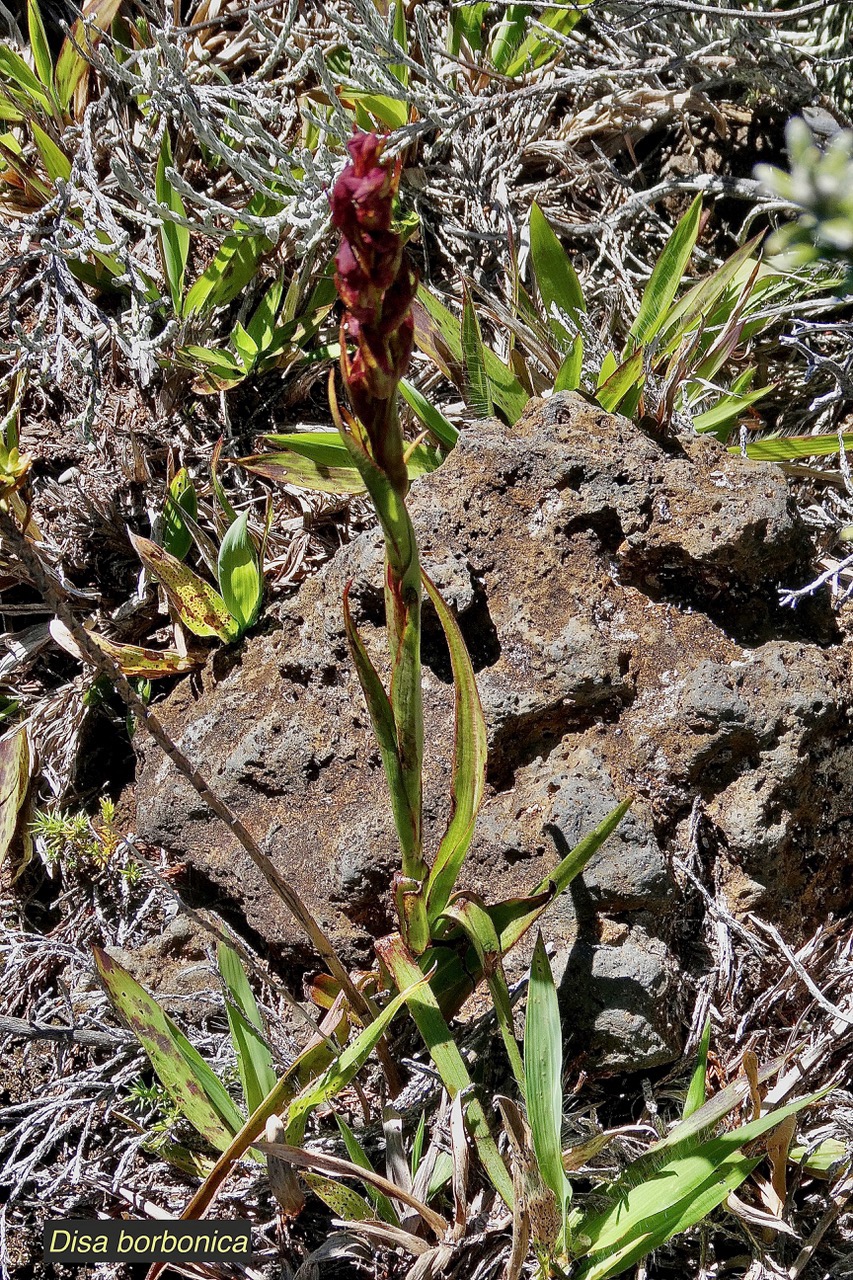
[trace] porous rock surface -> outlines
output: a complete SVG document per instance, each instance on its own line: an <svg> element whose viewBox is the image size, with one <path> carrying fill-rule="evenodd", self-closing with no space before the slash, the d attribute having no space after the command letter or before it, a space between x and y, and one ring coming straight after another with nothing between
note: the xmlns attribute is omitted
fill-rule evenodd
<svg viewBox="0 0 853 1280"><path fill-rule="evenodd" d="M489 784L463 883L492 900L527 891L629 791L637 798L624 823L546 919L573 1052L601 1070L648 1069L678 1055L693 977L701 970L701 900L673 867L686 864L705 881L712 872L735 914L753 910L792 928L849 900L853 745L850 661L824 601L781 611L777 589L808 580L812 548L780 470L730 455L711 439L661 440L571 394L534 403L514 429L491 420L470 425L441 470L414 485L410 503L426 568L456 611L473 657L489 731ZM371 939L392 927L387 889L397 858L382 769L343 635L341 595L350 579L353 614L379 666L383 662L382 548L375 531L356 540L283 606L274 626L211 661L199 684L185 680L162 707L163 720L182 748L247 823L353 964L370 964ZM282 963L311 968L313 959L294 924L226 832L151 744L140 744L136 826L142 838L179 854L222 912ZM435 616L427 609L424 649L427 738L426 826L433 850L447 817L453 714L448 657Z"/></svg>

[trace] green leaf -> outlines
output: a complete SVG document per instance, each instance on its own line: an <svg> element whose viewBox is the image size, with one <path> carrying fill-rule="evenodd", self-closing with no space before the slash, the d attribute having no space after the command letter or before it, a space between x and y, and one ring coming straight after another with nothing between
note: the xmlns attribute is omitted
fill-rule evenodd
<svg viewBox="0 0 853 1280"><path fill-rule="evenodd" d="M365 490L363 480L347 455L346 464L341 466L332 466L314 461L300 449L290 448L284 451L252 456L238 460L239 464L251 472L277 483L288 484L301 488L339 495L363 494Z"/></svg>
<svg viewBox="0 0 853 1280"><path fill-rule="evenodd" d="M711 1032L711 1021L709 1017L705 1023L698 1049L698 1062L691 1079L683 1111L683 1119L688 1118L697 1111L705 1104L706 1096L707 1063Z"/></svg>
<svg viewBox="0 0 853 1280"><path fill-rule="evenodd" d="M192 545L192 534L183 519L183 515L189 515L194 522L197 518L197 494L186 468L181 468L172 479L168 491L164 514L163 549L179 560L183 560Z"/></svg>
<svg viewBox="0 0 853 1280"><path fill-rule="evenodd" d="M678 223L659 257L642 297L638 314L629 332L630 336L640 346L648 344L666 322L668 312L677 292L696 243L702 212L702 195L695 198L687 212ZM624 354L631 354L629 346Z"/></svg>
<svg viewBox="0 0 853 1280"><path fill-rule="evenodd" d="M266 352L272 345L276 331L276 324L283 298L283 283L280 279L267 290L254 312L246 330L249 337L254 344L256 354Z"/></svg>
<svg viewBox="0 0 853 1280"><path fill-rule="evenodd" d="M457 896L446 910L446 917L462 928L473 946L481 972L486 976L496 1016L512 1070L520 1091L525 1095L526 1085L524 1070L516 1036L511 1002L500 947L500 943L493 921L481 901L471 893Z"/></svg>
<svg viewBox="0 0 853 1280"><path fill-rule="evenodd" d="M737 1153L723 1161L696 1190L679 1205L672 1209L648 1231L632 1235L618 1248L609 1250L606 1257L594 1262L581 1263L576 1273L577 1280L606 1280L610 1277L622 1274L668 1240L699 1223L723 1203L729 1193L737 1189L761 1162L761 1157L750 1157Z"/></svg>
<svg viewBox="0 0 853 1280"><path fill-rule="evenodd" d="M463 307L461 333L462 352L468 403L475 415L481 418L493 417L494 409L489 378L486 370L484 345L476 312L469 294L466 288Z"/></svg>
<svg viewBox="0 0 853 1280"><path fill-rule="evenodd" d="M55 81L57 95L62 109L66 108L70 102L75 90L88 68L88 61L77 49L86 50L96 43L102 33L109 29L120 8L121 0L86 0L82 8L82 16L76 20L71 28L70 37L66 37L60 50L56 66Z"/></svg>
<svg viewBox="0 0 853 1280"><path fill-rule="evenodd" d="M235 298L255 274L261 257L273 247L271 241L261 236L249 234L239 221L234 224L234 232L224 240L210 264L188 292L184 302L184 314L188 316L226 305ZM256 217L270 216L281 211L282 205L263 193L256 193L246 208L246 213Z"/></svg>
<svg viewBox="0 0 853 1280"><path fill-rule="evenodd" d="M364 122L365 131L371 131L374 122L369 117L391 130L402 129L408 122L409 108L407 100L362 90L354 90L348 87L341 87L340 98L344 104L351 104L370 114Z"/></svg>
<svg viewBox="0 0 853 1280"><path fill-rule="evenodd" d="M225 1150L245 1122L219 1079L156 1002L117 961L101 948L94 947L94 956L99 975L114 1006L144 1048L160 1081L186 1118L207 1141L218 1150Z"/></svg>
<svg viewBox="0 0 853 1280"><path fill-rule="evenodd" d="M131 541L143 564L160 582L170 602L183 623L195 634L202 637L216 637L227 643L239 638L239 628L222 597L202 579L180 561L153 542L140 536L129 534Z"/></svg>
<svg viewBox="0 0 853 1280"><path fill-rule="evenodd" d="M740 248L707 278L698 282L669 310L659 336L659 359L675 351L683 337L700 323L708 320L713 309L761 242L763 235L759 234Z"/></svg>
<svg viewBox="0 0 853 1280"><path fill-rule="evenodd" d="M355 1190L336 1180L322 1175L303 1170L300 1177L306 1184L332 1211L337 1217L345 1221L364 1221L373 1218L373 1210L371 1204Z"/></svg>
<svg viewBox="0 0 853 1280"><path fill-rule="evenodd" d="M53 183L60 179L66 181L70 179L72 167L71 162L65 154L35 120L30 120L30 127L34 140L46 172Z"/></svg>
<svg viewBox="0 0 853 1280"><path fill-rule="evenodd" d="M448 377L454 379L454 372L443 359L441 348L445 347L457 371L461 374L463 364L461 324L439 300L421 284L413 309L416 342L425 353L435 360ZM483 348L483 360L492 400L505 416L510 425L514 425L524 412L529 396L511 370L488 348Z"/></svg>
<svg viewBox="0 0 853 1280"><path fill-rule="evenodd" d="M0 738L0 867L7 856L18 828L19 816L25 801L30 781L31 758L26 727L21 724Z"/></svg>
<svg viewBox="0 0 853 1280"><path fill-rule="evenodd" d="M27 106L34 105L41 108L49 115L52 109L49 96L41 82L28 65L8 44L0 43L0 76L8 88L21 94Z"/></svg>
<svg viewBox="0 0 853 1280"><path fill-rule="evenodd" d="M427 400L415 386L405 379L401 379L398 385L401 396L421 421L445 449L452 450L458 439L459 433L456 427L434 406Z"/></svg>
<svg viewBox="0 0 853 1280"><path fill-rule="evenodd" d="M243 512L230 525L220 546L218 562L218 575L220 590L228 611L235 620L242 635L255 622L260 612L263 596L263 577L254 540L248 529L248 512Z"/></svg>
<svg viewBox="0 0 853 1280"><path fill-rule="evenodd" d="M583 349L581 335L572 333L552 313L553 306L563 312L579 327L581 314L587 310L577 275L562 245L545 218L535 201L531 208L529 225L531 260L538 290L560 353L572 356L579 375Z"/></svg>
<svg viewBox="0 0 853 1280"><path fill-rule="evenodd" d="M588 835L548 874L532 889L528 897L497 904L489 909L499 933L502 954L506 954L542 914L546 906L564 891L576 876L582 872L591 859L617 827L633 802L633 796L623 801Z"/></svg>
<svg viewBox="0 0 853 1280"><path fill-rule="evenodd" d="M43 86L52 94L54 70L52 58L40 10L36 0L27 0L29 39L37 74Z"/></svg>
<svg viewBox="0 0 853 1280"><path fill-rule="evenodd" d="M566 1207L572 1193L562 1165L561 1133L563 1110L562 1077L563 1050L561 1025L557 994L541 932L537 938L531 963L524 1037L524 1073L527 1110L538 1167L545 1183L554 1193L565 1225Z"/></svg>
<svg viewBox="0 0 853 1280"><path fill-rule="evenodd" d="M375 1172L369 1159L354 1133L340 1115L335 1111L335 1119L342 1137L349 1158L352 1163L368 1171ZM368 1181L364 1185L366 1194L373 1204L379 1217L393 1226L400 1226L400 1219L390 1199Z"/></svg>
<svg viewBox="0 0 853 1280"><path fill-rule="evenodd" d="M462 39L466 41L473 53L482 49L482 27L490 4L481 2L461 6L451 12L448 33L448 50L453 55L459 55Z"/></svg>
<svg viewBox="0 0 853 1280"><path fill-rule="evenodd" d="M546 33L536 30L531 30L505 68L504 74L511 78L530 70L536 69L563 52L563 45L557 40L549 38ZM561 35L569 35L583 15L582 10L590 4L593 0L575 0L575 7L571 9L553 8L545 10L538 23Z"/></svg>
<svg viewBox="0 0 853 1280"><path fill-rule="evenodd" d="M645 379L644 368L644 350L639 348L614 370L599 387L595 394L598 402L607 412L616 412L625 399L643 385Z"/></svg>
<svg viewBox="0 0 853 1280"><path fill-rule="evenodd" d="M713 407L693 415L693 427L699 433L712 433L725 442L732 428L748 407L768 394L773 388L769 385L746 393L731 392L723 395Z"/></svg>
<svg viewBox="0 0 853 1280"><path fill-rule="evenodd" d="M184 363L196 369L199 364L203 367L199 374L205 385L195 388L205 393L226 389L242 381L246 376L245 366L229 351L222 348L206 348L194 345L177 348L176 356Z"/></svg>
<svg viewBox="0 0 853 1280"><path fill-rule="evenodd" d="M236 350L237 357L247 374L253 371L260 349L239 321L234 324L230 337L230 341Z"/></svg>
<svg viewBox="0 0 853 1280"><path fill-rule="evenodd" d="M239 957L232 949L220 943L217 949L217 959L220 974L231 999L226 1002L226 1011L248 1113L253 1114L277 1084L270 1050L264 1039L261 1015Z"/></svg>
<svg viewBox="0 0 853 1280"><path fill-rule="evenodd" d="M839 452L839 435L835 433L831 434L802 437L789 437L765 439L747 444L746 449L747 456L753 460L777 462L795 461L815 457L825 457ZM853 449L853 433L846 433L841 436L845 450ZM740 453L740 446L730 446L729 453Z"/></svg>
<svg viewBox="0 0 853 1280"><path fill-rule="evenodd" d="M507 66L511 63L515 51L522 41L530 8L528 4L512 4L506 6L491 38L487 57L496 71L505 75Z"/></svg>
<svg viewBox="0 0 853 1280"><path fill-rule="evenodd" d="M393 36L396 43L404 52L408 54L408 37L405 5L404 0L396 0L394 8ZM409 86L409 68L404 64L389 64L388 69L405 89Z"/></svg>
<svg viewBox="0 0 853 1280"><path fill-rule="evenodd" d="M447 904L471 842L485 784L488 747L486 726L470 656L457 621L430 578L423 572L422 577L425 590L438 615L449 649L454 684L455 726L454 754L451 787L451 817L435 857L429 877L427 891L427 908L430 921L435 921Z"/></svg>
<svg viewBox="0 0 853 1280"><path fill-rule="evenodd" d="M426 985L427 980L417 968L407 983L402 985L399 992L339 1055L318 1080L313 1081L292 1100L288 1108L286 1124L287 1141L301 1142L308 1117L313 1111L346 1088L374 1050L390 1024L401 1008L413 1000Z"/></svg>
<svg viewBox="0 0 853 1280"><path fill-rule="evenodd" d="M163 268L176 315L180 314L186 268L190 244L190 234L187 227L164 218L158 232ZM182 217L186 217L186 211L181 197L171 184L166 175L167 168L172 166L172 156L168 130L164 130L155 177L155 193L158 203Z"/></svg>
<svg viewBox="0 0 853 1280"><path fill-rule="evenodd" d="M399 988L409 987L411 993L408 998L409 1010L427 1047L451 1099L455 1098L459 1092L471 1089L471 1081L464 1060L442 1015L436 998L429 984L412 986L423 974L398 934L377 941L376 950ZM512 1180L490 1132L484 1111L477 1097L473 1094L466 1110L468 1125L483 1166L495 1189L509 1208L513 1203Z"/></svg>
<svg viewBox="0 0 853 1280"><path fill-rule="evenodd" d="M343 604L345 629L351 656L363 693L385 772L396 830L402 848L407 854L412 851L417 842L418 819L411 806L404 779L394 714L389 697L362 641L351 615L347 590L344 595Z"/></svg>
<svg viewBox="0 0 853 1280"><path fill-rule="evenodd" d="M583 353L582 340L579 336L574 345L562 362L554 383L554 392L578 390L581 380Z"/></svg>
<svg viewBox="0 0 853 1280"><path fill-rule="evenodd" d="M821 1099L827 1089L780 1108L734 1130L706 1141L680 1143L666 1160L655 1167L649 1164L648 1154L635 1163L608 1189L606 1206L574 1220L574 1239L584 1239L585 1252L595 1256L579 1270L579 1280L601 1280L620 1273L635 1260L702 1218L748 1175L757 1160L743 1157L743 1148L777 1126L781 1121ZM635 1165L650 1170L638 1183Z"/></svg>

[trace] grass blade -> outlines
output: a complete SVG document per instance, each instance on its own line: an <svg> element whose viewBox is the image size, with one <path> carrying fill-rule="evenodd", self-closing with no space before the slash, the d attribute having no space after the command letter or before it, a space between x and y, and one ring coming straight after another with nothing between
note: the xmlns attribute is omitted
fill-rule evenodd
<svg viewBox="0 0 853 1280"><path fill-rule="evenodd" d="M30 45L37 74L42 84L49 93L52 91L54 73L53 62L40 10L36 0L27 0L28 29Z"/></svg>
<svg viewBox="0 0 853 1280"><path fill-rule="evenodd" d="M751 443L746 446L747 457L755 460L777 462L794 461L814 457L825 457L839 452L839 434L829 434L804 437L787 437L766 439ZM840 437L845 449L853 449L853 433L846 433ZM731 446L729 452L740 453L740 446Z"/></svg>
<svg viewBox="0 0 853 1280"><path fill-rule="evenodd" d="M596 391L596 400L608 412L616 412L624 400L633 392L642 387L645 378L644 369L644 351L639 347L635 352L614 369Z"/></svg>
<svg viewBox="0 0 853 1280"><path fill-rule="evenodd" d="M534 201L530 214L530 247L532 264L537 286L549 323L561 354L565 356L571 351L579 364L582 359L582 343L577 334L569 332L566 327L552 312L554 308L564 313L578 326L580 314L586 311L586 305L577 275L562 245L545 218L538 205Z"/></svg>
<svg viewBox="0 0 853 1280"><path fill-rule="evenodd" d="M407 983L401 986L399 992L339 1055L330 1065L321 1077L304 1088L290 1104L287 1111L286 1130L289 1142L301 1141L306 1123L311 1112L346 1088L374 1050L393 1019L404 1005L418 999L421 992L427 988L427 979L416 965Z"/></svg>
<svg viewBox="0 0 853 1280"><path fill-rule="evenodd" d="M706 1089L707 1063L711 1032L711 1021L709 1017L705 1023L698 1049L698 1061L690 1082L683 1112L683 1119L687 1119L704 1105L706 1101Z"/></svg>
<svg viewBox="0 0 853 1280"><path fill-rule="evenodd" d="M355 1135L341 1116L335 1113L335 1119L351 1162L363 1169L375 1172L369 1159ZM367 1195L372 1202L380 1218L394 1226L400 1227L400 1219L390 1199L369 1182L365 1181L364 1186Z"/></svg>
<svg viewBox="0 0 853 1280"><path fill-rule="evenodd" d="M448 450L453 448L459 436L457 428L410 383L405 379L401 379L399 386L400 394L422 423L428 428L443 447Z"/></svg>
<svg viewBox="0 0 853 1280"><path fill-rule="evenodd" d="M460 380L463 363L461 325L454 315L421 284L413 308L416 342L421 349L434 360L452 381ZM510 425L514 425L524 412L529 396L511 370L489 348L483 348L483 360L493 402L506 418Z"/></svg>
<svg viewBox="0 0 853 1280"><path fill-rule="evenodd" d="M573 879L582 872L586 865L617 827L633 802L633 797L622 802L545 877L534 887L526 898L514 900L491 907L489 911L497 927L501 945L501 952L505 955L536 921L551 901L566 889Z"/></svg>
<svg viewBox="0 0 853 1280"><path fill-rule="evenodd" d="M65 109L70 102L75 90L88 69L88 63L78 50L90 48L111 25L120 8L121 0L86 0L82 8L82 16L76 20L71 28L70 37L65 38L56 63L55 80L56 92L61 107Z"/></svg>

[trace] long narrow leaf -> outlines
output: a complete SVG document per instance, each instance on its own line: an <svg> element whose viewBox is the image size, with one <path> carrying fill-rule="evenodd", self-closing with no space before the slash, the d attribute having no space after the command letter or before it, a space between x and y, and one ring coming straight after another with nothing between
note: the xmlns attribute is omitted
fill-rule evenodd
<svg viewBox="0 0 853 1280"><path fill-rule="evenodd" d="M77 49L86 50L99 39L101 34L109 29L120 7L121 0L85 0L82 10L82 16L75 21L60 50L56 65L55 80L56 90L60 105L64 108L68 106L75 90L88 69L88 63Z"/></svg>
<svg viewBox="0 0 853 1280"><path fill-rule="evenodd" d="M245 1122L220 1081L152 997L103 949L96 947L94 952L97 969L113 1004L143 1046L162 1084L186 1117L203 1137L219 1150L226 1149Z"/></svg>
<svg viewBox="0 0 853 1280"><path fill-rule="evenodd" d="M494 405L488 375L486 371L484 345L476 312L470 296L466 289L463 307L461 332L462 352L469 406L478 418L487 418L494 415Z"/></svg>
<svg viewBox="0 0 853 1280"><path fill-rule="evenodd" d="M699 1043L697 1065L692 1076L684 1106L683 1118L687 1119L704 1105L706 1100L706 1088L707 1064L711 1032L711 1019L707 1018Z"/></svg>
<svg viewBox="0 0 853 1280"><path fill-rule="evenodd" d="M573 879L580 874L591 859L617 827L633 802L633 797L622 802L547 875L531 891L528 897L496 905L489 909L499 933L502 954L506 954L536 921L551 901L566 889Z"/></svg>
<svg viewBox="0 0 853 1280"><path fill-rule="evenodd" d="M417 300L413 307L416 340L421 349L434 358L438 353L436 345L436 330L459 371L463 364L461 323L437 298L422 285L418 289ZM528 394L515 376L490 348L484 348L483 360L493 402L505 415L510 425L514 425L523 413L529 398Z"/></svg>
<svg viewBox="0 0 853 1280"><path fill-rule="evenodd" d="M53 88L53 62L39 6L36 0L27 0L28 31L33 58L38 76L42 83L49 92Z"/></svg>
<svg viewBox="0 0 853 1280"><path fill-rule="evenodd" d="M165 275L176 314L180 315L186 266L189 254L190 240L189 229L164 217L158 232ZM169 180L166 171L173 164L169 137L167 129L163 135L155 177L155 191L157 202L172 212L185 218L186 212L182 199Z"/></svg>
<svg viewBox="0 0 853 1280"><path fill-rule="evenodd" d="M466 1066L429 985L418 985L409 999L409 1010L451 1097L455 1098L460 1091L470 1089L471 1081ZM467 1121L480 1158L493 1186L509 1208L513 1202L512 1180L490 1132L484 1111L477 1097L473 1096L467 1106ZM380 940L376 945L377 952L399 988L407 987L423 976L414 958L408 951L398 934Z"/></svg>
<svg viewBox="0 0 853 1280"><path fill-rule="evenodd" d="M459 433L456 427L409 382L402 378L399 384L400 394L422 423L426 426L445 449L452 449L458 439Z"/></svg>
<svg viewBox="0 0 853 1280"><path fill-rule="evenodd" d="M455 714L454 758L451 785L451 818L435 857L429 877L427 907L430 920L435 920L442 912L449 899L470 844L485 785L488 746L486 726L470 656L457 621L429 577L424 572L423 581L425 590L438 615L449 649L454 684Z"/></svg>
<svg viewBox="0 0 853 1280"><path fill-rule="evenodd" d="M568 316L578 327L580 314L586 311L586 305L577 275L563 247L538 206L534 201L530 214L530 253L537 286L551 327L562 355L566 355L576 344L582 353L582 345L577 335L568 331L565 326L551 311L554 307Z"/></svg>
<svg viewBox="0 0 853 1280"><path fill-rule="evenodd" d="M531 963L524 1038L524 1073L527 1110L538 1166L544 1181L554 1194L564 1223L570 1187L563 1168L561 1138L563 1097L562 1090L563 1049L561 1023L556 988L541 933L536 942Z"/></svg>
<svg viewBox="0 0 853 1280"><path fill-rule="evenodd" d="M697 240L702 211L702 197L697 196L686 213L678 223L666 244L654 268L650 279L644 291L637 316L629 332L640 346L648 344L661 328L666 320L668 311L680 285Z"/></svg>
<svg viewBox="0 0 853 1280"><path fill-rule="evenodd" d="M414 847L417 820L411 809L404 781L394 714L389 697L362 641L351 615L347 589L343 603L345 629L352 659L365 699L382 760L388 786L395 826L402 847L408 854Z"/></svg>
<svg viewBox="0 0 853 1280"><path fill-rule="evenodd" d="M410 973L408 982L402 985L398 993L357 1036L330 1065L319 1080L311 1083L296 1096L288 1107L286 1129L289 1141L301 1141L306 1123L310 1113L346 1088L374 1050L395 1016L404 1005L418 1000L427 986L426 978L417 967Z"/></svg>
<svg viewBox="0 0 853 1280"><path fill-rule="evenodd" d="M644 352L640 347L610 374L596 392L597 401L607 412L616 412L624 400L644 382Z"/></svg>
<svg viewBox="0 0 853 1280"><path fill-rule="evenodd" d="M838 434L831 434L803 437L790 437L767 439L751 443L746 446L747 457L755 460L777 462L794 461L807 458L829 456L839 452L840 447ZM845 433L840 437L845 449L853 449L853 433ZM728 452L740 453L739 446L732 446Z"/></svg>
<svg viewBox="0 0 853 1280"><path fill-rule="evenodd" d="M247 1109L251 1114L257 1109L276 1084L271 1052L263 1037L264 1032L261 1015L239 958L233 950L220 943L217 949L217 960L220 973L230 996L226 1009Z"/></svg>
<svg viewBox="0 0 853 1280"><path fill-rule="evenodd" d="M486 977L499 1027L514 1076L521 1092L525 1095L526 1087L524 1069L515 1033L511 1001L503 965L499 939L492 920L482 903L472 893L458 896L447 909L446 915L464 930L476 953L480 969Z"/></svg>
<svg viewBox="0 0 853 1280"><path fill-rule="evenodd" d="M584 1240L586 1251L591 1254L610 1253L648 1235L652 1231L666 1239L690 1211L695 1198L729 1159L737 1159L747 1145L771 1130L785 1119L818 1101L828 1090L823 1090L782 1107L732 1131L687 1149L677 1148L669 1159L635 1185L631 1167L608 1191L606 1207L583 1216L576 1227L575 1238Z"/></svg>
<svg viewBox="0 0 853 1280"><path fill-rule="evenodd" d="M375 1171L366 1153L353 1132L340 1115L335 1112L335 1119L349 1157L353 1164L371 1172ZM365 1192L374 1205L377 1213L385 1221L396 1227L401 1226L399 1217L390 1199L368 1181L364 1181Z"/></svg>

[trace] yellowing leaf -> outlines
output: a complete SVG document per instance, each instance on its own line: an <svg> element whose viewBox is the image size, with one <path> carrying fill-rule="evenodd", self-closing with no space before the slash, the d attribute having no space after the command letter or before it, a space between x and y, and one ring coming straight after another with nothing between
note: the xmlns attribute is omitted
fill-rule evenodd
<svg viewBox="0 0 853 1280"><path fill-rule="evenodd" d="M220 594L179 560L146 538L130 534L131 541L144 566L158 579L177 614L190 631L201 637L216 637L227 643L239 638L239 628Z"/></svg>
<svg viewBox="0 0 853 1280"><path fill-rule="evenodd" d="M160 650L113 642L94 632L87 632L90 641L103 653L114 661L125 676L153 679L173 676L192 670L200 664L198 659L183 655L176 650ZM72 634L57 618L49 624L50 633L58 645L73 656L84 662L88 660L76 643Z"/></svg>
<svg viewBox="0 0 853 1280"><path fill-rule="evenodd" d="M31 759L26 727L21 725L5 735L0 741L0 865L8 854L18 826L20 812L25 800L30 778Z"/></svg>
<svg viewBox="0 0 853 1280"><path fill-rule="evenodd" d="M164 1087L196 1130L219 1151L225 1150L244 1123L244 1119L219 1079L148 992L105 950L95 947L94 954L99 975L115 1007L142 1045Z"/></svg>

